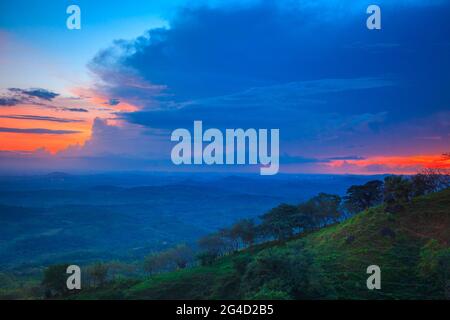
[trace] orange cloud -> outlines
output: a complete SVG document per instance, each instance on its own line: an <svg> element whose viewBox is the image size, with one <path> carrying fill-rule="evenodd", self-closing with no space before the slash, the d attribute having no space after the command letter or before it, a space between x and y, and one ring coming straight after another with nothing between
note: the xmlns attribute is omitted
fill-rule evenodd
<svg viewBox="0 0 450 320"><path fill-rule="evenodd" d="M3 108L0 109L0 128L8 128L20 130L41 129L59 131L74 131L77 133L65 134L53 134L49 133L43 134L28 133L8 132L0 132L0 151L31 151L42 148L54 153L64 149L73 144L82 144L91 136L91 130L92 120L90 115L82 113L66 112L55 109L43 109L37 106L31 105L18 105L18 106ZM54 121L50 120L60 119L77 120L73 122ZM46 118L50 119L47 122Z"/></svg>
<svg viewBox="0 0 450 320"><path fill-rule="evenodd" d="M72 134L64 136L53 134L37 134L5 133L0 133L0 143L2 151L33 151L42 148L44 148L53 154L59 151L66 149L69 145L82 144L89 138L89 135L83 134Z"/></svg>
<svg viewBox="0 0 450 320"><path fill-rule="evenodd" d="M93 123L96 118L106 119L109 125L115 125L120 126L121 122L117 119L116 112L131 112L139 109L135 106L123 101L116 105L108 105L109 98L101 95L94 91L89 89L75 88L70 91L80 98L59 97L53 100L49 106L36 105L30 104L23 104L4 108L0 108L0 128L3 128L3 132L0 132L0 151L33 151L42 148L54 153L64 150L73 145L84 145L86 141L90 139L92 132L92 127ZM26 132L6 132L9 128L12 131L17 130L44 129L50 132L43 134L38 134ZM76 131L76 133L62 134L52 134L51 130L62 131ZM86 109L90 112L72 112L68 109ZM66 119L70 121L57 121L57 119Z"/></svg>

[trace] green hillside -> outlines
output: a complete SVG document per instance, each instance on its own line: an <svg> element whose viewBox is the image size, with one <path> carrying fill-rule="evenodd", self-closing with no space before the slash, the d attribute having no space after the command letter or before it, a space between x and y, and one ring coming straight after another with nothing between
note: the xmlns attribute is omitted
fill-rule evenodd
<svg viewBox="0 0 450 320"><path fill-rule="evenodd" d="M221 258L210 266L201 266L153 276L143 280L117 280L100 289L86 291L73 297L80 299L99 299L114 298L137 299L444 299L450 296L450 188L441 192L414 199L405 211L395 214L385 213L382 207L371 208L343 222L283 243L267 243ZM381 269L381 290L368 291L366 284L368 265L378 265Z"/></svg>

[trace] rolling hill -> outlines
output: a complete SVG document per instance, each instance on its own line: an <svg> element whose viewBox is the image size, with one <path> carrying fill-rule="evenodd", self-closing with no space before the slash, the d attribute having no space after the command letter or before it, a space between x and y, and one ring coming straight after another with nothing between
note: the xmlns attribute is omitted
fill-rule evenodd
<svg viewBox="0 0 450 320"><path fill-rule="evenodd" d="M402 212L395 214L386 213L381 207L370 208L341 223L283 242L266 243L223 257L210 266L199 266L137 280L122 279L114 281L100 289L82 292L72 297L78 299L446 299L450 298L450 188L441 192L417 198ZM368 290L366 286L368 265L378 265L381 269L381 290Z"/></svg>

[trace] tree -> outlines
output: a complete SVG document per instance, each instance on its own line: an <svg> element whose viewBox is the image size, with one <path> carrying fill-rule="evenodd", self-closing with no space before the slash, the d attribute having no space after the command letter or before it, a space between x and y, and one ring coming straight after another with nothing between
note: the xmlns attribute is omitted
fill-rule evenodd
<svg viewBox="0 0 450 320"><path fill-rule="evenodd" d="M66 272L69 264L59 264L50 266L45 269L42 284L45 289L47 299L48 298L58 295L62 295L68 292L67 285L66 283L68 275Z"/></svg>
<svg viewBox="0 0 450 320"><path fill-rule="evenodd" d="M411 179L413 196L420 196L433 192L436 188L436 187L433 181L428 175L419 173L421 174L419 174L414 175Z"/></svg>
<svg viewBox="0 0 450 320"><path fill-rule="evenodd" d="M193 250L188 246L185 244L180 244L174 248L169 250L167 254L168 254L168 261L173 260L177 267L177 268L182 269L186 268L189 262L193 261L194 255Z"/></svg>
<svg viewBox="0 0 450 320"><path fill-rule="evenodd" d="M207 266L212 265L215 260L217 259L217 255L207 252L202 252L197 255L197 258L202 266Z"/></svg>
<svg viewBox="0 0 450 320"><path fill-rule="evenodd" d="M270 237L273 237L279 240L283 240L293 235L293 233L295 226L295 219L297 211L297 207L291 205L285 204L281 204L260 217L261 221L261 228L264 234Z"/></svg>
<svg viewBox="0 0 450 320"><path fill-rule="evenodd" d="M223 228L219 230L219 235L220 235L222 239L225 252L233 252L238 250L240 245L240 243L239 230L233 226L230 228Z"/></svg>
<svg viewBox="0 0 450 320"><path fill-rule="evenodd" d="M341 214L340 209L341 197L337 195L322 193L319 194L308 201L312 203L314 207L313 213L314 212L319 223L319 225L326 225L329 220L336 222L338 221Z"/></svg>
<svg viewBox="0 0 450 320"><path fill-rule="evenodd" d="M115 279L120 276L124 276L129 277L135 276L138 272L138 266L137 266L133 263L129 263L117 260L113 260L106 263L102 263L107 266L108 270L108 278Z"/></svg>
<svg viewBox="0 0 450 320"><path fill-rule="evenodd" d="M180 244L175 247L159 252L151 254L145 258L144 265L144 269L147 273L152 274L158 273L164 271L168 271L176 269L174 268L184 269L190 262L194 260L194 255L193 251L190 247L185 244Z"/></svg>
<svg viewBox="0 0 450 320"><path fill-rule="evenodd" d="M382 202L383 196L383 182L378 180L370 181L363 185L354 185L347 189L347 194L345 197L345 205L348 210L352 213L357 213Z"/></svg>
<svg viewBox="0 0 450 320"><path fill-rule="evenodd" d="M218 232L216 233L209 234L203 237L198 240L198 244L202 251L207 253L216 257L220 256L228 252L229 245L225 239L223 238L223 234Z"/></svg>
<svg viewBox="0 0 450 320"><path fill-rule="evenodd" d="M387 176L384 181L384 201L386 205L386 211L388 212L395 213L400 211L404 208L406 204L410 202L412 194L412 184L410 180L406 179L402 176Z"/></svg>
<svg viewBox="0 0 450 320"><path fill-rule="evenodd" d="M450 187L450 171L443 169L428 168L420 170L420 172L411 178L413 196L417 196L424 195L430 193L439 191L446 188Z"/></svg>
<svg viewBox="0 0 450 320"><path fill-rule="evenodd" d="M337 195L322 193L303 203L298 205L294 221L295 221L295 226L300 231L307 231L328 224L330 221L337 222L342 214L340 209L341 205L341 197Z"/></svg>
<svg viewBox="0 0 450 320"><path fill-rule="evenodd" d="M294 245L280 248L270 248L259 253L246 265L245 272L241 272L242 276L241 284L240 288L243 293L245 298L253 298L258 297L267 299L287 297L291 299L305 299L309 298L322 299L326 299L334 296L335 289L333 285L328 282L319 264L315 262L315 258L314 254L304 248L304 244L301 240ZM270 296L273 292L276 296Z"/></svg>
<svg viewBox="0 0 450 320"><path fill-rule="evenodd" d="M109 270L107 265L102 263L97 263L87 268L87 271L86 271L93 283L94 288L95 287L104 285L107 279Z"/></svg>
<svg viewBox="0 0 450 320"><path fill-rule="evenodd" d="M154 274L159 273L159 272L168 270L170 267L170 262L169 255L165 252L161 252L157 253L153 253L146 257L144 261L144 270L151 275Z"/></svg>
<svg viewBox="0 0 450 320"><path fill-rule="evenodd" d="M232 235L233 239L237 239L245 246L249 246L253 245L257 235L257 229L254 220L250 219L241 219L232 226L230 230L230 234Z"/></svg>
<svg viewBox="0 0 450 320"><path fill-rule="evenodd" d="M295 224L296 228L300 231L311 231L319 225L319 222L317 218L317 214L316 210L317 208L314 203L315 202L310 201L306 201L306 202L299 204L297 208L297 213L295 217Z"/></svg>

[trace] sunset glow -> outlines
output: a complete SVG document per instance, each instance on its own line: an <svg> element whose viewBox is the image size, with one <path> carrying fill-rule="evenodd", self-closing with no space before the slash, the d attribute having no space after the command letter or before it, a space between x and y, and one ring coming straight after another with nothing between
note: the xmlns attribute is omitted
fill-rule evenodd
<svg viewBox="0 0 450 320"><path fill-rule="evenodd" d="M381 173L383 169L387 173L392 172L406 174L413 174L417 173L419 169L423 168L446 169L450 169L450 157L442 155L428 155L406 156L386 156L370 157L366 159L356 160L333 160L327 165L335 169L344 168L347 164L361 169L366 168L373 168L374 171L378 166ZM365 171L366 174L371 171Z"/></svg>
<svg viewBox="0 0 450 320"><path fill-rule="evenodd" d="M421 1L397 4L404 7L405 16L393 15L395 5L386 1L385 19L394 24L381 30L368 30L363 18L368 13L359 2L337 6L327 1L318 1L314 6L257 2L245 6L221 3L200 8L186 3L189 10L181 12L178 5L161 2L139 2L139 11L132 6L124 12L121 5L102 5L85 1L82 9L90 20L80 29L68 29L64 22L67 14L63 5L32 5L33 15L26 15L15 2L2 3L3 18L0 25L0 159L4 164L3 171L32 169L36 164L32 158L45 155L39 170L88 168L93 161L98 169L164 171L182 170L170 161L172 147L171 132L179 128L190 128L195 121L202 121L208 128L227 129L280 129L280 173L372 174L387 173L410 174L424 168L450 168L450 160L441 155L450 152L450 92L448 88L450 70L448 36L442 25L447 18L438 3L432 5ZM422 31L406 37L411 31L409 13L425 7L428 11L413 29ZM253 169L245 166L209 167L208 171L246 172ZM27 159L21 159L21 152L27 152Z"/></svg>

